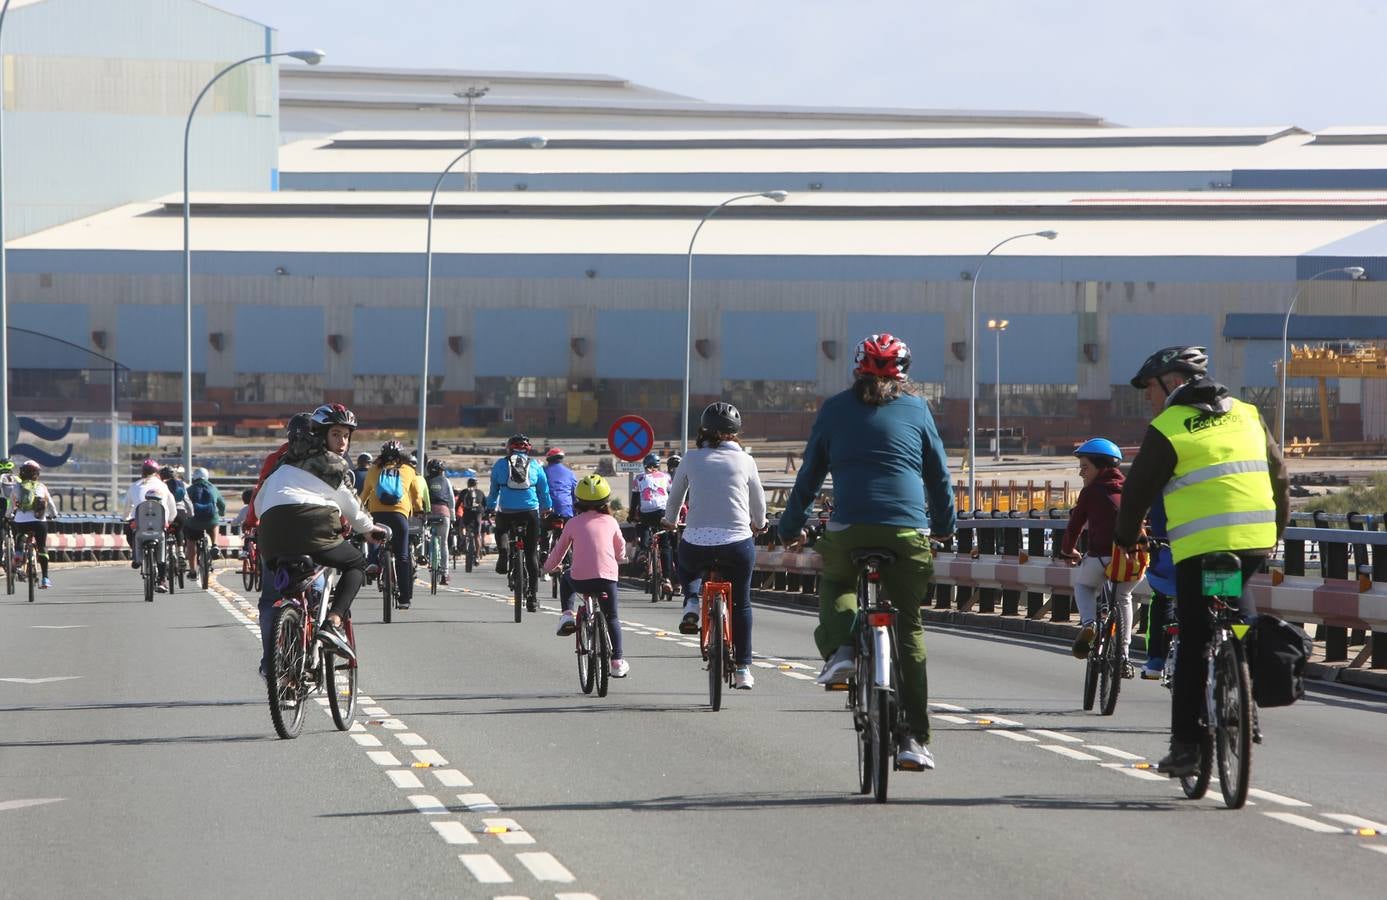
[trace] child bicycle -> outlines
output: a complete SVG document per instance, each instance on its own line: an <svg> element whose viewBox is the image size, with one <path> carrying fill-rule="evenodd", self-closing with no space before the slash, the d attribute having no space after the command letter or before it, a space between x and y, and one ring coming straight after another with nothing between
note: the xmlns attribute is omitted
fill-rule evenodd
<svg viewBox="0 0 1387 900"><path fill-rule="evenodd" d="M1122 679L1132 677L1124 653L1126 643L1129 639L1130 623L1124 622L1121 612L1114 600L1115 589L1112 581L1105 579L1098 596L1095 623L1095 638L1086 660L1083 690L1083 707L1085 711L1091 711L1097 698L1100 715L1109 716L1114 713Z"/></svg>
<svg viewBox="0 0 1387 900"><path fill-rule="evenodd" d="M334 723L338 730L345 731L351 727L355 709L358 666L351 618L343 617L343 633L353 653L346 656L325 646L316 637L327 618L329 597L336 578L336 572L317 565L307 555L271 560L270 570L283 597L274 606L271 649L266 676L268 699L273 726L281 739L294 739L301 731L308 699L317 690L325 690Z"/></svg>
<svg viewBox="0 0 1387 900"><path fill-rule="evenodd" d="M607 619L601 608L601 601L607 597L605 592L598 594L583 592L574 611L575 647L580 688L584 694L591 694L595 686L598 697L607 697L612 659L612 644ZM561 579L556 572L554 579L556 583Z"/></svg>

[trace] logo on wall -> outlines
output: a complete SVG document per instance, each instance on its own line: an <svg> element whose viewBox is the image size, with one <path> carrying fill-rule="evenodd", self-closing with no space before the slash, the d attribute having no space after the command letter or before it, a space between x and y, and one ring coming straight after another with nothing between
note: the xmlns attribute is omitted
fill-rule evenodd
<svg viewBox="0 0 1387 900"><path fill-rule="evenodd" d="M74 448L72 442L67 443L61 455L56 455L28 443L22 442L10 446L10 456L20 456L34 461L46 468L62 467L71 458ZM71 431L74 420L71 416L60 426L49 426L29 417L17 416L20 435L27 431L40 440L48 442L58 442L64 440Z"/></svg>

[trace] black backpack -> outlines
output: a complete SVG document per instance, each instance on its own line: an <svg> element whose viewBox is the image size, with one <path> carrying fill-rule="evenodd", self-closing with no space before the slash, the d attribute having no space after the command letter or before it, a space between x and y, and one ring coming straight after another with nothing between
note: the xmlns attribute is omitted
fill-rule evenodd
<svg viewBox="0 0 1387 900"><path fill-rule="evenodd" d="M1312 640L1304 630L1282 619L1264 614L1257 617L1247 634L1246 645L1254 699L1259 707L1287 706L1304 696L1304 673L1312 648Z"/></svg>

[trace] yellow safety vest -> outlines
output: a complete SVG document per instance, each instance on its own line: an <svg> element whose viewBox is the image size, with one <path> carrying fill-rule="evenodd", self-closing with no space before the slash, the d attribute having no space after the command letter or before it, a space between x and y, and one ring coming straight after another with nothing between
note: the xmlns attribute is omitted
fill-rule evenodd
<svg viewBox="0 0 1387 900"><path fill-rule="evenodd" d="M1211 552L1273 548L1277 540L1276 511L1266 455L1266 434L1255 406L1233 399L1231 410L1218 416L1184 404L1168 407L1151 424L1171 441L1177 460L1174 474L1163 490L1168 534L1175 563Z"/></svg>

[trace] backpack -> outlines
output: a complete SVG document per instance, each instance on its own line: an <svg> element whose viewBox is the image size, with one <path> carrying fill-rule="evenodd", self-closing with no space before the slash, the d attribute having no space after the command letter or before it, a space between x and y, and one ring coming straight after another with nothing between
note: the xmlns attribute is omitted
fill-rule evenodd
<svg viewBox="0 0 1387 900"><path fill-rule="evenodd" d="M217 511L215 501L211 487L208 483L201 481L193 483L188 490L188 497L191 501L193 506L194 518L199 521L214 521L217 517Z"/></svg>
<svg viewBox="0 0 1387 900"><path fill-rule="evenodd" d="M1259 707L1287 706L1304 696L1304 672L1312 647L1312 640L1304 630L1275 616L1262 614L1255 619L1247 635L1246 645L1254 700Z"/></svg>
<svg viewBox="0 0 1387 900"><path fill-rule="evenodd" d="M440 476L435 479L428 479L428 484L430 495L430 503L434 505L447 505L448 499L445 493L445 488L446 478Z"/></svg>
<svg viewBox="0 0 1387 900"><path fill-rule="evenodd" d="M36 512L35 505L41 505L42 501L38 499L35 481L21 481L18 485L17 511L24 512Z"/></svg>
<svg viewBox="0 0 1387 900"><path fill-rule="evenodd" d="M173 480L170 485L173 496L176 503L180 503L186 498L186 489L183 483L178 480Z"/></svg>
<svg viewBox="0 0 1387 900"><path fill-rule="evenodd" d="M404 489L400 473L400 468L396 468L382 469L379 475L376 490L377 499L384 504L391 505L399 504L404 498Z"/></svg>
<svg viewBox="0 0 1387 900"><path fill-rule="evenodd" d="M522 453L514 453L508 457L508 475L506 485L510 489L527 491L531 488L530 473L530 458Z"/></svg>

